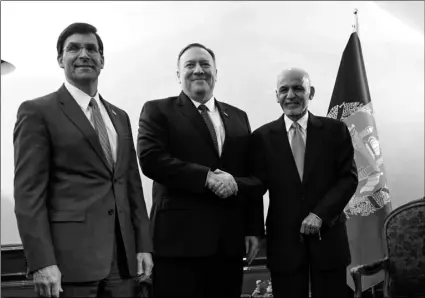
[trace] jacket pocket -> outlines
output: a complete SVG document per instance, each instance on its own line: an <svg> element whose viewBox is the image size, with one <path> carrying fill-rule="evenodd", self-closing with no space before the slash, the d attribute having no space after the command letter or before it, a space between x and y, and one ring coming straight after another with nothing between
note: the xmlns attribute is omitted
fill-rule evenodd
<svg viewBox="0 0 425 298"><path fill-rule="evenodd" d="M85 219L85 213L84 211L74 210L50 210L49 213L49 217L51 222L83 222Z"/></svg>

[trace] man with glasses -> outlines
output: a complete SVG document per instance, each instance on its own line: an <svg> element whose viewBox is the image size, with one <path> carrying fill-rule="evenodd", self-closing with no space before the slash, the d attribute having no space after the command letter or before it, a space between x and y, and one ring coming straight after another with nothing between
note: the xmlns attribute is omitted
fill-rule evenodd
<svg viewBox="0 0 425 298"><path fill-rule="evenodd" d="M151 255L152 245L149 229L149 224L132 136L132 132L128 115L122 110L106 101L98 92L98 77L104 66L104 54L103 43L94 26L84 23L73 23L60 34L57 44L57 61L65 73L65 83L57 91L42 97L22 103L18 110L14 133L15 167L15 209L19 230L28 264L28 271L33 277L36 292L41 296L54 297L132 297L134 293L134 276L139 273L149 277L153 266Z"/></svg>

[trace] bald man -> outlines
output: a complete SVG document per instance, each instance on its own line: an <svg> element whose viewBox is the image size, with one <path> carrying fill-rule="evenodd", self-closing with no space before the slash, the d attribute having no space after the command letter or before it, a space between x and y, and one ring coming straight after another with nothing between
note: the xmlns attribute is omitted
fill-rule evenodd
<svg viewBox="0 0 425 298"><path fill-rule="evenodd" d="M344 123L333 119L315 116L307 110L309 103L313 98L316 90L311 85L308 73L301 69L292 68L282 71L278 76L276 94L277 102L283 110L283 114L280 118L261 127L253 133L252 141L253 153L251 162L253 167L253 178L251 184L261 185L263 192L269 189L270 201L266 223L268 268L270 269L273 286L274 297L308 297L309 287L309 276L311 276L311 289L313 297L344 297L346 293L346 268L351 260L345 223L346 219L343 209L355 192L358 182L356 166L354 160L354 151L349 131Z"/></svg>

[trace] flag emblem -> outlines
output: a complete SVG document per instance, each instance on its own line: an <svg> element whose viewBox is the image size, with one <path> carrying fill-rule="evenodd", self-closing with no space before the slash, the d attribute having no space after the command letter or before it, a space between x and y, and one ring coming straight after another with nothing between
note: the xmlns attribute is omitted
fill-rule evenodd
<svg viewBox="0 0 425 298"><path fill-rule="evenodd" d="M327 116L335 119L339 119L345 122L350 132L355 152L355 159L358 170L359 187L344 210L345 213L348 218L354 215L367 216L382 208L391 201L384 173L383 162L379 140L377 133L371 102L365 105L359 102L343 102L342 104L334 106L329 112Z"/></svg>

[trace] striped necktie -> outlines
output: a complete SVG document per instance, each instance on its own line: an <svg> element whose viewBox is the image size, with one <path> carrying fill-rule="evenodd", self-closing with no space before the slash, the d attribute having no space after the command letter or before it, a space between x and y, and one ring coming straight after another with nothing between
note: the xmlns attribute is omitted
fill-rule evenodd
<svg viewBox="0 0 425 298"><path fill-rule="evenodd" d="M100 143L111 171L113 170L114 164L111 147L108 136L106 128L104 121L100 112L99 106L94 98L91 98L89 106L90 105L92 109L91 117L94 125L95 130L98 135Z"/></svg>
<svg viewBox="0 0 425 298"><path fill-rule="evenodd" d="M219 153L217 135L215 131L214 126L208 114L208 107L203 104L202 104L198 106L198 108L201 112L201 116L202 116L207 126L210 133L211 137L213 141L214 146L218 153Z"/></svg>
<svg viewBox="0 0 425 298"><path fill-rule="evenodd" d="M302 181L303 177L304 164L305 144L301 134L301 129L302 129L299 123L294 121L291 127L293 131L291 146L292 151L296 164L301 181Z"/></svg>

